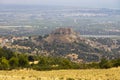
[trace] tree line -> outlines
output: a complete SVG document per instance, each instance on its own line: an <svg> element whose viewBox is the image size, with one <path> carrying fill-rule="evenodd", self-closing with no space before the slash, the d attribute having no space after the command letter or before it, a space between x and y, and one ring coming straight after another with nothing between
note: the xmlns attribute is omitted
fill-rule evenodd
<svg viewBox="0 0 120 80"><path fill-rule="evenodd" d="M26 69L42 70L51 70L66 69L89 69L94 68L101 69L105 69L113 67L119 67L120 65L120 59L109 60L105 59L101 59L101 61L100 62L84 63L77 63L73 62L70 60L66 58L60 57L44 56L29 55L27 54L22 53L20 54L13 52L7 49L4 49L0 48L0 70L6 70L19 69L28 68ZM33 63L36 61L38 61L37 63ZM32 62L31 64L29 63Z"/></svg>

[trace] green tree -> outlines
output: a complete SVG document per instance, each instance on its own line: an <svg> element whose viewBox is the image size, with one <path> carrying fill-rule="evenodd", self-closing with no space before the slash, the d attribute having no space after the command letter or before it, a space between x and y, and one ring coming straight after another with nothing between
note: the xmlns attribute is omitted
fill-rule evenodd
<svg viewBox="0 0 120 80"><path fill-rule="evenodd" d="M99 63L93 62L92 63L86 64L86 68L96 68L94 69L99 68L100 68L99 65Z"/></svg>
<svg viewBox="0 0 120 80"><path fill-rule="evenodd" d="M9 62L10 68L13 69L17 68L19 64L18 59L19 58L13 57L9 60Z"/></svg>
<svg viewBox="0 0 120 80"><path fill-rule="evenodd" d="M38 64L42 66L43 65L48 65L49 64L47 58L48 57L41 57Z"/></svg>
<svg viewBox="0 0 120 80"><path fill-rule="evenodd" d="M3 58L0 58L0 68L1 70L5 70L9 69L9 62L5 57L1 57Z"/></svg>
<svg viewBox="0 0 120 80"><path fill-rule="evenodd" d="M35 61L35 56L30 56L32 55L28 56L28 60L31 61Z"/></svg>
<svg viewBox="0 0 120 80"><path fill-rule="evenodd" d="M64 58L60 58L62 59L59 59L59 63L58 63L60 68L64 69L68 69L72 68L72 62L69 60Z"/></svg>
<svg viewBox="0 0 120 80"><path fill-rule="evenodd" d="M105 69L110 68L112 67L112 63L106 59L104 58L100 60L102 61L99 63L100 68L107 68Z"/></svg>
<svg viewBox="0 0 120 80"><path fill-rule="evenodd" d="M19 66L23 68L30 66L29 65L28 57L25 55L22 54L18 56L18 58Z"/></svg>
<svg viewBox="0 0 120 80"><path fill-rule="evenodd" d="M113 63L113 67L117 67L120 66L120 59L118 59L110 61Z"/></svg>
<svg viewBox="0 0 120 80"><path fill-rule="evenodd" d="M16 56L16 54L10 50L6 49L0 48L0 58L4 57L9 60L11 57Z"/></svg>

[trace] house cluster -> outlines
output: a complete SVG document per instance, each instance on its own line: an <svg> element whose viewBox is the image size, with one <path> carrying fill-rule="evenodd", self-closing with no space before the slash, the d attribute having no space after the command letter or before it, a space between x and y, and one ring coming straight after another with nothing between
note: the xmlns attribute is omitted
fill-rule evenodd
<svg viewBox="0 0 120 80"><path fill-rule="evenodd" d="M9 45L7 44L11 44L16 40L22 40L29 39L29 37L0 37L0 47L3 47Z"/></svg>

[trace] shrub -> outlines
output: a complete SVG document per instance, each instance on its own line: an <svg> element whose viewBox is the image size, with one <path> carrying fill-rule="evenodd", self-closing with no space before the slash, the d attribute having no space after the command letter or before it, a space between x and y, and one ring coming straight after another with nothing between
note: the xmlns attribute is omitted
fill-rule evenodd
<svg viewBox="0 0 120 80"><path fill-rule="evenodd" d="M19 58L13 57L9 60L9 62L10 68L13 69L17 68L19 64L18 59Z"/></svg>
<svg viewBox="0 0 120 80"><path fill-rule="evenodd" d="M9 69L9 64L8 60L4 57L3 57L1 58L0 59L0 68L1 70L5 70Z"/></svg>
<svg viewBox="0 0 120 80"><path fill-rule="evenodd" d="M105 69L110 68L112 67L112 65L111 61L109 61L106 59L101 59L101 62L99 64L100 68L107 68Z"/></svg>
<svg viewBox="0 0 120 80"><path fill-rule="evenodd" d="M22 54L18 56L19 67L26 68L24 67L28 67L29 63L28 59L26 55L22 55Z"/></svg>

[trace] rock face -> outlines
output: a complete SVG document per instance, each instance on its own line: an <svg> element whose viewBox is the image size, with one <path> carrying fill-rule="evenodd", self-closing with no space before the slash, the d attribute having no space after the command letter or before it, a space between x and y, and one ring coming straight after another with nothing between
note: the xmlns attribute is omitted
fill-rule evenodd
<svg viewBox="0 0 120 80"><path fill-rule="evenodd" d="M90 46L94 48L100 49L106 51L111 51L109 47L101 44L102 43L95 42L88 39L87 39L80 37L80 34L77 34L73 29L69 28L59 28L55 30L50 34L49 35L49 36L44 39L46 42L47 40L47 42L52 44L53 43L57 43L55 44L60 43L73 43L74 45L74 42L81 43L83 43Z"/></svg>
<svg viewBox="0 0 120 80"><path fill-rule="evenodd" d="M70 28L61 28L57 29L50 34L45 40L50 43L50 42L54 42L52 41L56 42L69 43L76 41L77 41L78 36L79 35Z"/></svg>
<svg viewBox="0 0 120 80"><path fill-rule="evenodd" d="M70 28L59 28L57 29L50 34L55 35L68 35L75 34L73 35L77 34Z"/></svg>

